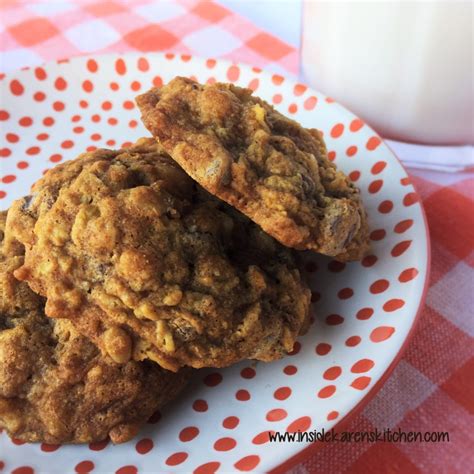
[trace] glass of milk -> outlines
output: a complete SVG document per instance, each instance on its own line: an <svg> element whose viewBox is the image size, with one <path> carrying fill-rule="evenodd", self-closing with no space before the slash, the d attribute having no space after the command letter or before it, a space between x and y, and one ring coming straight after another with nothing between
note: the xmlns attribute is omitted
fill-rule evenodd
<svg viewBox="0 0 474 474"><path fill-rule="evenodd" d="M336 99L361 117L385 137L415 142L438 144L459 144L474 143L473 119L473 4L469 1L382 1L374 2L305 0L303 10L302 65L305 79L316 88Z"/></svg>

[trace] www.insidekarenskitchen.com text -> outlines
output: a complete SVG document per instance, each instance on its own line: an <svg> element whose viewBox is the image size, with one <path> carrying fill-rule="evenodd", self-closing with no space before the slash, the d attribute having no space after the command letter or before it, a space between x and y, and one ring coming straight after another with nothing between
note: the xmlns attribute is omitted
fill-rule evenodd
<svg viewBox="0 0 474 474"><path fill-rule="evenodd" d="M320 431L315 430L311 431L283 432L269 432L269 442L294 442L298 443L311 442L326 442L359 443L364 442L371 443L380 442L403 443L412 443L421 442L429 443L450 442L449 432L437 431L403 431L399 428L394 430L388 428L383 430L376 429L372 431L360 431L354 432L346 431L336 432L334 429L328 430L323 429Z"/></svg>

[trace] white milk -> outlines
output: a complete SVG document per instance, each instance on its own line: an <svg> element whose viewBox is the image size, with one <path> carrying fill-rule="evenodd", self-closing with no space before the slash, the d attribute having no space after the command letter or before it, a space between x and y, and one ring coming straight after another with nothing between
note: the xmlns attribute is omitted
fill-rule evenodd
<svg viewBox="0 0 474 474"><path fill-rule="evenodd" d="M303 12L302 60L304 76L309 83L353 110L384 136L409 141L432 143L474 143L473 116L473 7L471 2L424 2L420 1L390 2L333 2L335 1L305 1Z"/></svg>

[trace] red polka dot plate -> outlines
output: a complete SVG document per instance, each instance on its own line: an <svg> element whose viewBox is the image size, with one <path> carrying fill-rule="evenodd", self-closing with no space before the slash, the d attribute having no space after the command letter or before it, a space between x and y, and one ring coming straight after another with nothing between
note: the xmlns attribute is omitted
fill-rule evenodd
<svg viewBox="0 0 474 474"><path fill-rule="evenodd" d="M143 472L192 472L267 471L280 466L310 445L305 443L269 441L269 432L293 432L334 427L371 396L398 359L422 305L429 268L429 240L422 206L406 172L381 139L361 120L328 97L306 86L260 70L211 59L203 60L184 55L131 54L83 57L8 74L1 80L0 131L0 206L5 209L15 199L27 193L31 184L47 169L84 151L96 148L125 146L146 133L133 99L140 92L168 81L176 75L191 76L202 82L231 81L250 88L277 108L305 125L321 129L327 142L330 159L340 166L361 189L370 219L372 252L360 262L344 264L309 253L305 256L305 271L311 279L314 318L310 330L296 345L292 354L280 361L272 363L245 362L224 370L208 370L197 373L189 390L158 417L154 417L133 441L116 447L105 442L82 446L55 446L17 443L0 434L0 463L9 472L110 472L120 474Z"/></svg>

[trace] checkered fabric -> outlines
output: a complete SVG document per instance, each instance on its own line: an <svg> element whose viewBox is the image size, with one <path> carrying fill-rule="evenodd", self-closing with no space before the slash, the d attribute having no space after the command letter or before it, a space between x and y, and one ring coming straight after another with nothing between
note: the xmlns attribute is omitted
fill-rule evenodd
<svg viewBox="0 0 474 474"><path fill-rule="evenodd" d="M290 469L293 474L324 472L350 472L359 473L474 472L474 345L473 298L474 264L474 175L466 173L450 174L413 171L412 176L424 202L432 239L432 272L426 307L422 312L419 324L403 358L378 394L343 430L362 431L400 427L404 431L449 431L451 442L440 444L422 443L400 444L388 443L326 444ZM0 5L0 70L5 71L54 59L92 53L136 51L172 51L212 57L224 57L295 75L298 69L298 51L217 3L179 0L174 2L118 1L61 1L25 2L4 0Z"/></svg>
<svg viewBox="0 0 474 474"><path fill-rule="evenodd" d="M126 1L117 0L103 1L93 0L65 1L56 0L30 1L15 1L1 0L0 5L1 10L0 39L0 70L5 71L39 64L46 61L93 53L138 51L147 52L165 52L170 51L206 57L216 57L227 58L284 73L297 74L298 52L292 47L258 28L249 21L214 2L191 0L165 1L130 0Z"/></svg>

